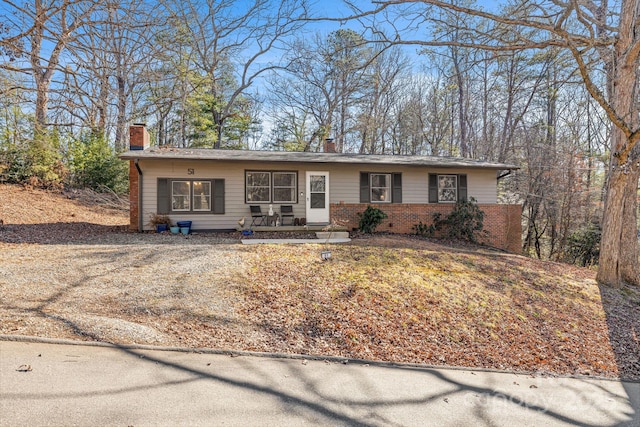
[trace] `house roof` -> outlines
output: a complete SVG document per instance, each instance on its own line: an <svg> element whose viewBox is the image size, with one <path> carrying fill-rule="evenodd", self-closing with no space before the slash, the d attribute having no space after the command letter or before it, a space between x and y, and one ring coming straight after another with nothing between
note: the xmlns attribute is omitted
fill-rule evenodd
<svg viewBox="0 0 640 427"><path fill-rule="evenodd" d="M292 152L272 151L232 150L152 147L144 150L133 150L122 153L119 157L125 160L147 159L160 160L217 160L222 161L265 162L315 163L336 164L389 165L424 166L443 168L476 168L502 170L512 170L519 169L517 165L454 157L387 155L336 153Z"/></svg>

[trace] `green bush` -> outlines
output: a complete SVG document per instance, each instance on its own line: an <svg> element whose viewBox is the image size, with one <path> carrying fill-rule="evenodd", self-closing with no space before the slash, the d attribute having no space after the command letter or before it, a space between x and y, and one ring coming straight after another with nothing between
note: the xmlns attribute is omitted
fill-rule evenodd
<svg viewBox="0 0 640 427"><path fill-rule="evenodd" d="M486 234L483 224L484 217L484 213L478 206L474 198L470 198L470 200L457 202L453 211L443 218L440 213L433 214L433 221L431 225L426 225L421 222L413 227L417 234L430 237L441 231L441 237L459 240L465 240L473 243L477 243L481 235Z"/></svg>
<svg viewBox="0 0 640 427"><path fill-rule="evenodd" d="M30 163L28 160L26 146L18 145L12 145L12 146L4 148L0 151L0 182L17 183L24 183L30 175Z"/></svg>
<svg viewBox="0 0 640 427"><path fill-rule="evenodd" d="M128 163L118 159L116 154L102 135L98 134L88 134L83 137L72 145L70 152L71 156L71 165L73 177L72 185L89 188L99 191L103 190L105 186L118 194L125 194L128 190Z"/></svg>
<svg viewBox="0 0 640 427"><path fill-rule="evenodd" d="M35 139L5 146L0 152L0 181L12 183L27 183L34 186L47 188L60 187L67 174L67 170L63 163L59 151L60 145L57 133L42 135Z"/></svg>
<svg viewBox="0 0 640 427"><path fill-rule="evenodd" d="M598 223L592 223L579 229L571 234L568 238L566 252L571 262L577 264L578 263L584 267L597 264L599 260L599 250L602 230Z"/></svg>
<svg viewBox="0 0 640 427"><path fill-rule="evenodd" d="M368 234L372 234L374 232L378 225L380 225L383 220L387 218L387 214L381 210L373 207L369 205L366 210L362 213L358 213L359 221L359 230L364 233Z"/></svg>
<svg viewBox="0 0 640 427"><path fill-rule="evenodd" d="M412 227L416 234L420 236L428 237L432 237L435 235L436 229L435 223L440 219L440 213L435 213L433 216L433 223L428 225L421 222L421 221L416 225Z"/></svg>

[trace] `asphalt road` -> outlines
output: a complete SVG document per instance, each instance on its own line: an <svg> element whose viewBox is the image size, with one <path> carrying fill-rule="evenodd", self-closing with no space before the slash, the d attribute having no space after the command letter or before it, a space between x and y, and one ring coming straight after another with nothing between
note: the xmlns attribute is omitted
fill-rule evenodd
<svg viewBox="0 0 640 427"><path fill-rule="evenodd" d="M297 359L243 355L234 357L222 354L80 345L6 341L0 339L0 426L212 426L302 426L306 425L421 426L640 426L640 384L605 380L566 378L543 378L520 374L451 369L441 369L305 359Z"/></svg>

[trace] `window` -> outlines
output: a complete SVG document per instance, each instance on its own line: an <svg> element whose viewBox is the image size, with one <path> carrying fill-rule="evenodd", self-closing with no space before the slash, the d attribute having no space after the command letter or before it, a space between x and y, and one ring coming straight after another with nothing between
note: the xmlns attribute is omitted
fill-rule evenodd
<svg viewBox="0 0 640 427"><path fill-rule="evenodd" d="M449 202L454 203L457 201L457 175L438 175L438 203L447 203Z"/></svg>
<svg viewBox="0 0 640 427"><path fill-rule="evenodd" d="M371 193L370 197L370 201L372 202L391 203L391 196L390 198L391 191L391 174L384 174L370 173L370 189Z"/></svg>
<svg viewBox="0 0 640 427"><path fill-rule="evenodd" d="M172 181L171 186L171 211L190 211L190 181Z"/></svg>
<svg viewBox="0 0 640 427"><path fill-rule="evenodd" d="M245 203L297 203L297 172L265 171L245 171L245 190L246 188L245 199Z"/></svg>
<svg viewBox="0 0 640 427"><path fill-rule="evenodd" d="M211 182L207 181L193 181L193 211L207 211L211 210Z"/></svg>
<svg viewBox="0 0 640 427"><path fill-rule="evenodd" d="M455 203L459 201L465 201L467 198L467 176L462 174L461 175L451 174L444 174L440 175L436 174L429 174L429 203Z"/></svg>
<svg viewBox="0 0 640 427"><path fill-rule="evenodd" d="M360 203L402 203L402 173L387 173L365 172L360 172Z"/></svg>
<svg viewBox="0 0 640 427"><path fill-rule="evenodd" d="M270 181L270 172L246 172L246 202L271 202Z"/></svg>
<svg viewBox="0 0 640 427"><path fill-rule="evenodd" d="M273 186L273 203L290 202L295 202L296 198L296 173L292 172L272 172Z"/></svg>
<svg viewBox="0 0 640 427"><path fill-rule="evenodd" d="M326 195L327 183L325 175L309 175L310 182L309 189L310 207L313 209L324 209L326 206Z"/></svg>
<svg viewBox="0 0 640 427"><path fill-rule="evenodd" d="M165 214L186 212L195 213L205 213L224 214L224 179L192 180L160 178L159 177L157 191L157 209L158 213Z"/></svg>

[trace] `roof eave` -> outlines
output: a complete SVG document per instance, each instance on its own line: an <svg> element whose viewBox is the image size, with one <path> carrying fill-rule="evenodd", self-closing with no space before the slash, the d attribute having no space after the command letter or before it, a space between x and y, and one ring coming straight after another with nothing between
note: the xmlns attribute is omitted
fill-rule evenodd
<svg viewBox="0 0 640 427"><path fill-rule="evenodd" d="M298 163L345 164L380 165L389 165L422 167L455 168L489 169L498 170L516 170L521 168L514 165L445 157L409 156L389 156L330 153L314 153L251 151L225 151L223 155L219 150L214 150L204 153L194 150L189 150L181 153L176 151L160 151L154 148L141 151L132 150L121 154L119 158L125 160L151 160L214 161L241 162L275 162Z"/></svg>

